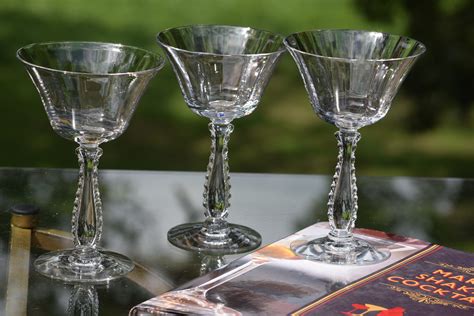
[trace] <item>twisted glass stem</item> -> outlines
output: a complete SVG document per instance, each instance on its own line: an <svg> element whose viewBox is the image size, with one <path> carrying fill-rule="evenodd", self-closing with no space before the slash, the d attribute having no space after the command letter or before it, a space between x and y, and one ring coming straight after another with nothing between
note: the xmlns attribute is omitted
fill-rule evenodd
<svg viewBox="0 0 474 316"><path fill-rule="evenodd" d="M226 220L228 213L230 194L230 181L228 159L228 142L233 129L233 124L218 124L210 123L209 128L212 138L211 153L207 170L203 204L206 210L205 213L206 219L204 225L203 232L210 237L215 236L223 236L227 235L228 228L228 224Z"/></svg>
<svg viewBox="0 0 474 316"><path fill-rule="evenodd" d="M355 171L355 152L357 143L360 138L360 134L356 131L341 130L335 133L338 143L339 151L338 160L329 195L328 208L328 215L331 231L328 236L329 238L337 243L346 244L352 240L352 231L354 227L357 216L357 211L358 207L357 202L357 189Z"/></svg>
<svg viewBox="0 0 474 316"><path fill-rule="evenodd" d="M68 311L68 315L73 316L95 316L99 315L99 304L98 295L97 291L94 286L79 285L75 285L72 291L71 296L69 302Z"/></svg>
<svg viewBox="0 0 474 316"><path fill-rule="evenodd" d="M208 255L202 255L200 259L201 263L200 271L200 275L203 275L220 268L224 266L226 263L225 257L220 255L216 256Z"/></svg>
<svg viewBox="0 0 474 316"><path fill-rule="evenodd" d="M102 205L100 197L98 181L98 167L99 159L102 154L102 149L96 146L90 147L85 147L81 146L76 149L80 166L78 188L74 204L72 220L72 232L76 251L76 255L84 260L90 258L99 256L96 247L101 238L103 222L102 213Z"/></svg>

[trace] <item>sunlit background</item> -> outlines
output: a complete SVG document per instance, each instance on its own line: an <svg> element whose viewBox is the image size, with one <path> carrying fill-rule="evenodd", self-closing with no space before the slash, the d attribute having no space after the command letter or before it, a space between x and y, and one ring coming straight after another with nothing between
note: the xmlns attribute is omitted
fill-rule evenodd
<svg viewBox="0 0 474 316"><path fill-rule="evenodd" d="M1 145L0 166L78 168L74 152L75 144L61 138L52 131L36 91L21 64L15 59L15 50L32 42L76 40L114 42L143 47L161 53L155 41L156 32L171 27L190 24L227 24L257 27L285 34L316 28L336 28L367 29L407 35L425 43L429 51L415 65L397 96L387 117L374 125L361 129L362 138L357 149L357 167L359 175L388 175L474 177L474 115L472 94L474 79L474 0L419 0L415 1L325 0L214 0L196 1L174 0L99 0L93 1L71 0L1 0L0 5L0 33ZM235 129L230 142L230 163L232 172L259 172L329 174L333 172L337 153L333 127L322 121L313 113L296 66L287 53L280 61L256 111L249 116L235 121ZM171 68L168 63L164 70L155 77L142 99L127 131L115 141L103 145L104 151L100 167L105 169L195 170L205 171L210 143L206 119L196 116L186 106Z"/></svg>

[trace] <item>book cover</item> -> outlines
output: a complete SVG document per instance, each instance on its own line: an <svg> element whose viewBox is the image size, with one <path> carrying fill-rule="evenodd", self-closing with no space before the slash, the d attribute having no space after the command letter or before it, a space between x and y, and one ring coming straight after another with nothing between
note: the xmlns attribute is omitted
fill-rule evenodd
<svg viewBox="0 0 474 316"><path fill-rule="evenodd" d="M474 315L474 255L417 240L371 230L356 229L353 235L390 250L391 254L389 259L378 264L361 266L324 264L303 259L295 255L290 248L292 242L302 242L326 235L329 231L328 223L318 223L290 236L256 251L233 262L225 267L198 278L175 290L151 299L133 308L129 314L134 316L157 315L166 313L208 315L361 315L373 316L432 315Z"/></svg>

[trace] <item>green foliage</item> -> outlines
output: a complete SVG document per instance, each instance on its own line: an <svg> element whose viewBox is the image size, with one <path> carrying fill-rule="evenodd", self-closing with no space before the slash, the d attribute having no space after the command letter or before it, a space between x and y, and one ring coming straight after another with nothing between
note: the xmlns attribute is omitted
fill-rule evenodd
<svg viewBox="0 0 474 316"><path fill-rule="evenodd" d="M416 1L404 0L383 1L356 0L357 5L367 17L374 21L382 21L394 16L394 12L399 12L407 17L407 33L424 43L428 49L428 54L419 60L418 69L422 69L411 74L405 84L405 89L416 102L412 108L410 118L407 122L407 126L416 131L433 128L442 123L445 116L449 113L454 111L458 123L467 126L472 123L470 116L474 103L470 90L474 87L474 62L472 62L472 52L474 48L474 0L420 0Z"/></svg>
<svg viewBox="0 0 474 316"><path fill-rule="evenodd" d="M156 32L171 27L190 24L221 24L246 25L288 34L292 32L316 28L343 28L366 29L403 33L412 17L400 9L391 15L390 23L367 20L350 0L301 0L289 1L267 0L206 0L196 1L174 0L98 0L93 2L74 0L3 0L0 4L0 86L2 90L2 130L0 140L4 150L0 158L1 166L42 167L77 167L74 145L54 134L49 125L38 95L21 65L15 58L15 52L19 47L32 42L72 40L115 42L143 47L155 51L160 51L155 42ZM235 121L236 128L230 140L230 171L253 172L319 173L329 174L333 172L336 158L336 142L333 136L334 128L318 119L312 110L294 62L287 54L281 60L257 110L248 117ZM195 115L186 106L171 68L168 63L152 82L144 95L127 131L119 139L105 145L100 168L127 169L189 170L205 171L210 144L206 120ZM438 129L414 135L402 127L412 115L410 110L418 100L411 89L404 86L387 118L373 126L363 129L357 153L357 167L359 174L446 176L474 176L471 164L474 158L472 147L472 117L466 114L467 122L462 128L445 110L445 119ZM411 72L420 76L429 73L417 64ZM437 95L443 88L438 85L432 94ZM428 47L428 58L434 48ZM409 91L410 97L402 97Z"/></svg>

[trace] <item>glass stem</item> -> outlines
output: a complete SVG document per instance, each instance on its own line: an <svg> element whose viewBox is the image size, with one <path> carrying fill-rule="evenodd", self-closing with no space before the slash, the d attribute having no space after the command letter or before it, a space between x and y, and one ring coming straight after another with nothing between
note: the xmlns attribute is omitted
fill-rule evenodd
<svg viewBox="0 0 474 316"><path fill-rule="evenodd" d="M77 258L87 263L87 260L99 256L96 247L101 239L103 222L102 215L102 205L100 197L98 181L98 167L99 159L102 154L102 149L97 146L86 147L81 145L76 150L78 157L80 168L78 187L74 204L72 220L72 231Z"/></svg>
<svg viewBox="0 0 474 316"><path fill-rule="evenodd" d="M233 129L233 124L218 124L210 123L209 127L212 137L211 153L207 170L203 204L206 210L205 213L206 218L203 229L203 233L208 237L208 241L212 242L213 238L222 240L228 234L228 224L226 220L228 213L230 194L228 155L228 141Z"/></svg>
<svg viewBox="0 0 474 316"><path fill-rule="evenodd" d="M224 256L220 255L215 256L209 255L203 255L200 257L201 265L200 270L200 274L201 276L224 266L226 263Z"/></svg>
<svg viewBox="0 0 474 316"><path fill-rule="evenodd" d="M94 286L80 285L75 285L71 294L69 302L68 311L68 315L73 316L95 316L99 315L99 304L98 295L97 291Z"/></svg>
<svg viewBox="0 0 474 316"><path fill-rule="evenodd" d="M328 236L333 241L337 243L346 245L352 241L352 233L357 215L357 211L358 207L357 202L357 189L355 171L355 152L357 143L360 138L360 133L352 130L341 130L335 133L338 143L339 151L338 160L329 195L328 208L328 215L331 231Z"/></svg>

